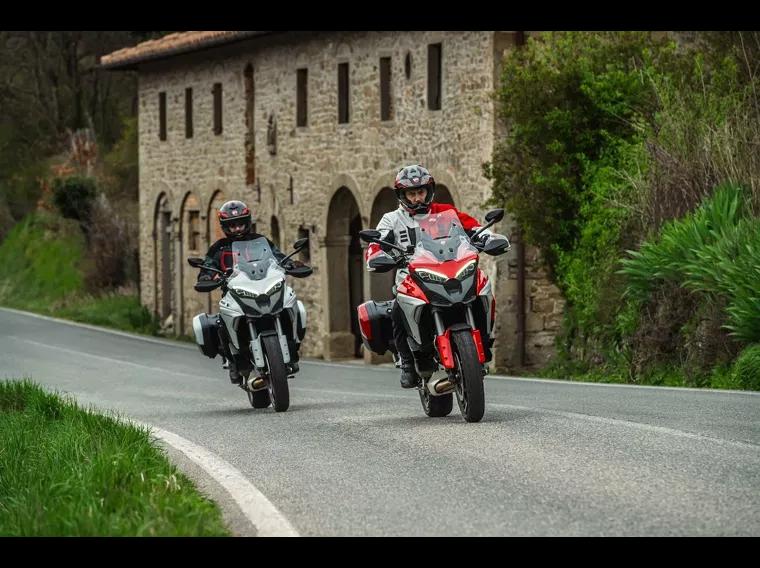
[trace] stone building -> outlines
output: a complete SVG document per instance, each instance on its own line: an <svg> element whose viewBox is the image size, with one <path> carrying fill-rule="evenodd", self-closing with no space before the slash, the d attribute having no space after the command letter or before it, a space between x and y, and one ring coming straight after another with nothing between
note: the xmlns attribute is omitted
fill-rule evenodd
<svg viewBox="0 0 760 568"><path fill-rule="evenodd" d="M176 33L107 55L100 60L104 68L136 70L139 78L139 180L142 301L178 334L189 334L193 314L213 310L219 295L199 295L192 288L197 272L186 263L187 256L201 256L220 233L214 212L226 199L243 199L253 210L258 231L268 235L287 253L297 238L308 236L311 244L300 256L315 268L312 277L292 282L308 311L308 329L303 353L332 360L360 355L355 307L366 298L390 298L389 275L371 275L364 271L358 230L374 227L382 214L398 206L391 186L399 167L418 162L428 167L438 183L437 201L449 202L482 219L491 184L482 176L482 163L489 161L500 130L492 94L497 83L501 56L521 39L522 32L201 32ZM523 343L527 365L542 363L551 352L562 309L561 297L535 265L535 251L517 246L507 255L482 260L497 293L496 367L509 369L519 364ZM514 237L514 228L506 219L495 229Z"/></svg>

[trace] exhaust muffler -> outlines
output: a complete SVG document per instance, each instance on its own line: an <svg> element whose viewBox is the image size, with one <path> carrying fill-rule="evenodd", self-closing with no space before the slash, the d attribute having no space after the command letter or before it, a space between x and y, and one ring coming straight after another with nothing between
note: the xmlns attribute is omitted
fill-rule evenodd
<svg viewBox="0 0 760 568"><path fill-rule="evenodd" d="M247 384L249 391L255 391L260 390L267 387L267 383L264 377L253 377L248 379Z"/></svg>
<svg viewBox="0 0 760 568"><path fill-rule="evenodd" d="M447 377L442 377L442 378L431 380L427 382L427 388L431 395L435 396L439 396L447 393L451 391L455 388L456 384L451 380Z"/></svg>

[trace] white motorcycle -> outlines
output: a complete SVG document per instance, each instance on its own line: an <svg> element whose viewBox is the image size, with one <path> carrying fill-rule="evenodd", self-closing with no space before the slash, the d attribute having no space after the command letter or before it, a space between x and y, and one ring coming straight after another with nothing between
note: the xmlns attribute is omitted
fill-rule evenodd
<svg viewBox="0 0 760 568"><path fill-rule="evenodd" d="M284 278L288 275L302 279L313 273L312 267L302 266L286 269L281 265L308 244L308 239L299 239L294 245L295 251L278 262L265 237L248 241L236 241L232 243L233 267L229 276L220 270L203 266L203 258L192 257L187 259L191 266L219 273L220 279L212 281L199 281L195 286L196 291L207 292L222 287L224 294L219 303L219 314L199 314L193 318L193 329L199 349L207 357L214 358L219 354L235 364L243 379L241 386L247 392L250 404L255 408L266 408L271 404L278 413L289 408L289 391L287 379L292 378L294 370L290 352L304 339L306 327L306 310Z"/></svg>

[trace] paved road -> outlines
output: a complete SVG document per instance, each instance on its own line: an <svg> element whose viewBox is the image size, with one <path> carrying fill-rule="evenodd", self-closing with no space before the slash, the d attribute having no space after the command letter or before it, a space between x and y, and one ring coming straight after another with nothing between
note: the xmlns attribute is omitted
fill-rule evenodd
<svg viewBox="0 0 760 568"><path fill-rule="evenodd" d="M44 385L73 393L81 402L116 411L174 433L225 459L260 490L301 535L760 535L760 394L584 384L522 379L490 378L486 379L486 415L480 424L465 424L456 408L448 418L430 419L423 414L416 391L401 390L394 369L303 361L300 374L291 381L291 408L285 413L250 408L245 393L229 383L217 362L203 357L194 346L117 335L0 310L0 378L31 376Z"/></svg>

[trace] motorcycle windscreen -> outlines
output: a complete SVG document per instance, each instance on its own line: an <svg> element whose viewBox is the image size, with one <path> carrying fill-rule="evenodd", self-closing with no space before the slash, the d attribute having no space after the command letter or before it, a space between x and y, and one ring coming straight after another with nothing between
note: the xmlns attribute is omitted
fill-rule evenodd
<svg viewBox="0 0 760 568"><path fill-rule="evenodd" d="M253 280L262 280L266 275L270 266L278 263L266 238L262 237L256 239L248 241L236 241L232 243L233 266L234 269L244 273Z"/></svg>
<svg viewBox="0 0 760 568"><path fill-rule="evenodd" d="M452 210L448 210L438 213L432 213L418 218L419 229L417 242L413 256L413 260L432 262L443 262L453 260L459 260L477 253L477 249L473 246L456 213Z"/></svg>

